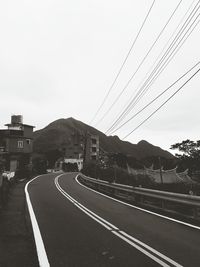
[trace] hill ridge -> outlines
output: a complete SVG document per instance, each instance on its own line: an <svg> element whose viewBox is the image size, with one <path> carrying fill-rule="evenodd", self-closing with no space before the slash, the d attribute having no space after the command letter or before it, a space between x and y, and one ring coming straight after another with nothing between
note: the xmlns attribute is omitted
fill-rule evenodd
<svg viewBox="0 0 200 267"><path fill-rule="evenodd" d="M52 122L42 129L38 130L34 132L34 148L33 146L35 152L44 152L49 150L60 149L64 146L68 147L70 144L70 138L71 134L75 131L81 134L88 132L95 135L99 135L100 142L100 146L104 151L112 153L121 153L132 156L138 159L144 158L150 156L160 156L169 159L175 157L167 151L144 140L139 141L136 145L128 141L122 141L117 135L111 136L107 136L102 132L95 128L81 121L77 120L72 117L68 118L63 118L56 120Z"/></svg>

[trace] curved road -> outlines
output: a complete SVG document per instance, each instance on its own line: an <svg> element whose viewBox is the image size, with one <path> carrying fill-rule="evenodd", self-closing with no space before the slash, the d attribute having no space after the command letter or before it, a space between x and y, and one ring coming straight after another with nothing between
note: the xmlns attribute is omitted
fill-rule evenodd
<svg viewBox="0 0 200 267"><path fill-rule="evenodd" d="M149 266L186 266L191 267L200 266L200 228L196 227L191 227L138 209L133 206L124 204L95 192L79 184L77 177L77 173L57 174L56 173L39 176L28 184L27 190L41 234L46 253L50 266L55 267L63 266L75 267L88 266L86 267L111 266L115 267L130 266L142 267ZM41 257L45 257L44 252ZM44 264L42 267L48 267Z"/></svg>

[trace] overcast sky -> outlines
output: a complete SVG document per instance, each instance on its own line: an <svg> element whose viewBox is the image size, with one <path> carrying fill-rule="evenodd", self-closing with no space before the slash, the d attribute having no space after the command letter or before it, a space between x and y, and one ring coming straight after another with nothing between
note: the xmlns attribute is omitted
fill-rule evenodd
<svg viewBox="0 0 200 267"><path fill-rule="evenodd" d="M24 123L36 126L36 130L44 127L55 119L72 117L89 124L113 81L152 3L150 0L17 0L0 1L0 123L0 127L9 122L11 114L22 114L24 118ZM134 143L144 139L169 151L170 145L188 138L194 140L199 139L200 125L199 112L200 94L199 89L200 75L196 75L168 104L146 123L126 139ZM92 124L94 126L106 111L134 72L180 0L157 0L117 82L113 88L105 104ZM199 24L177 54L128 117L135 113L197 62L200 58L200 39ZM183 0L172 20L125 92L117 103L101 123L97 124L98 129L105 132L109 127L141 83L150 68L172 34L185 12L193 1L189 0ZM170 95L172 91L142 114L115 133L122 138L132 130Z"/></svg>

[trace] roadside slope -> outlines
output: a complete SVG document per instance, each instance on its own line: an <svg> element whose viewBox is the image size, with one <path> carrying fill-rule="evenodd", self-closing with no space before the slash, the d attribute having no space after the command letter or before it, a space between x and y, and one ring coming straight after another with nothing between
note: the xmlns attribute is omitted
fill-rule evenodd
<svg viewBox="0 0 200 267"><path fill-rule="evenodd" d="M29 219L29 215L26 206L24 188L26 181L15 184L11 187L7 204L0 212L0 266L5 267L35 267L39 266L38 263L34 240L33 239L32 230Z"/></svg>

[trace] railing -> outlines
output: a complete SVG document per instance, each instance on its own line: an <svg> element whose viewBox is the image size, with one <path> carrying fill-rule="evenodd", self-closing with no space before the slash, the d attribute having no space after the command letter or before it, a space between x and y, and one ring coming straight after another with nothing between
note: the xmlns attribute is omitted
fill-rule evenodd
<svg viewBox="0 0 200 267"><path fill-rule="evenodd" d="M114 183L110 183L106 181L101 180L88 177L83 175L79 175L78 180L83 184L98 191L102 192L108 195L125 200L134 204L142 206L146 206L163 211L173 213L182 217L184 217L200 222L200 197L198 196L189 195L155 190L136 187Z"/></svg>

